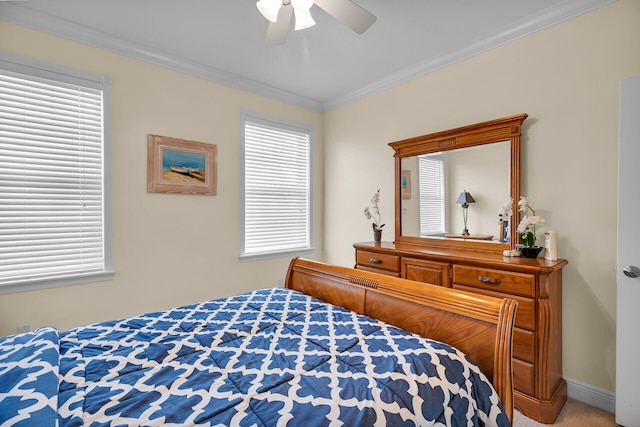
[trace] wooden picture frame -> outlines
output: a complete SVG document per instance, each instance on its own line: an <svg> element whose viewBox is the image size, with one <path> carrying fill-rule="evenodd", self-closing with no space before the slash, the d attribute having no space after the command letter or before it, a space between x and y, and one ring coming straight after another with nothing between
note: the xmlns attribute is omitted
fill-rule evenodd
<svg viewBox="0 0 640 427"><path fill-rule="evenodd" d="M411 170L402 170L402 189L401 187L402 195L402 199L406 200L411 199Z"/></svg>
<svg viewBox="0 0 640 427"><path fill-rule="evenodd" d="M147 192L153 192L183 194L217 195L217 145L157 135L147 134Z"/></svg>

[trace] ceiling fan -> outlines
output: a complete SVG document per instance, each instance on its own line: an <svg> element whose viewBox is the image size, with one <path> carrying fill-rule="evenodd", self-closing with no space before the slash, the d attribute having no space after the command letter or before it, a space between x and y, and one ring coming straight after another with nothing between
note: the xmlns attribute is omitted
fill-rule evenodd
<svg viewBox="0 0 640 427"><path fill-rule="evenodd" d="M301 30L316 25L309 10L315 4L360 35L369 28L376 20L376 16L349 0L258 0L256 6L263 16L270 21L266 38L268 44L281 44L285 41L291 25L292 16L295 15L295 30Z"/></svg>

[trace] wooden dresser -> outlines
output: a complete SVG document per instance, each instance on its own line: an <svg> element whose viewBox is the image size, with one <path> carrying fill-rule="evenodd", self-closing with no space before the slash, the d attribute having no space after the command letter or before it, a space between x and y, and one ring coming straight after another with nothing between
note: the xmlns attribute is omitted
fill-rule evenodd
<svg viewBox="0 0 640 427"><path fill-rule="evenodd" d="M446 287L499 297L506 296L518 300L518 306L515 323L513 350L515 405L524 415L543 423L553 423L566 401L567 395L566 383L562 376L562 268L567 264L566 260L549 261L542 258L533 259L505 257L500 254L444 248L436 248L403 243L368 242L355 244L356 268Z"/></svg>

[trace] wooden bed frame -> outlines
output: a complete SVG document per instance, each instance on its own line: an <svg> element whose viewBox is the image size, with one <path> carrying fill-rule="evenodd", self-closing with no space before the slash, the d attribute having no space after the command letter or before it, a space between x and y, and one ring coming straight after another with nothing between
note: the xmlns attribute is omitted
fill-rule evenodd
<svg viewBox="0 0 640 427"><path fill-rule="evenodd" d="M335 266L295 257L290 263L284 287L299 291L335 305L381 320L411 332L452 345L467 354L493 383L509 419L513 420L512 338L517 301L510 299L501 299L412 281L350 268Z"/></svg>

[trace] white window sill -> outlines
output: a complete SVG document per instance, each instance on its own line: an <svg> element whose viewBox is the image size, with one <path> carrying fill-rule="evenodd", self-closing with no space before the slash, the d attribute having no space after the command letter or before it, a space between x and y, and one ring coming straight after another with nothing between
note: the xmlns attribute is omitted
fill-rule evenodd
<svg viewBox="0 0 640 427"><path fill-rule="evenodd" d="M296 256L305 253L311 252L315 250L312 246L308 248L292 249L292 250L273 252L267 252L252 254L240 254L239 258L241 262L258 260L265 259Z"/></svg>
<svg viewBox="0 0 640 427"><path fill-rule="evenodd" d="M111 280L115 273L112 269L104 272L85 274L84 275L70 276L40 280L24 281L12 284L0 285L0 294L4 294L36 290L63 286Z"/></svg>

